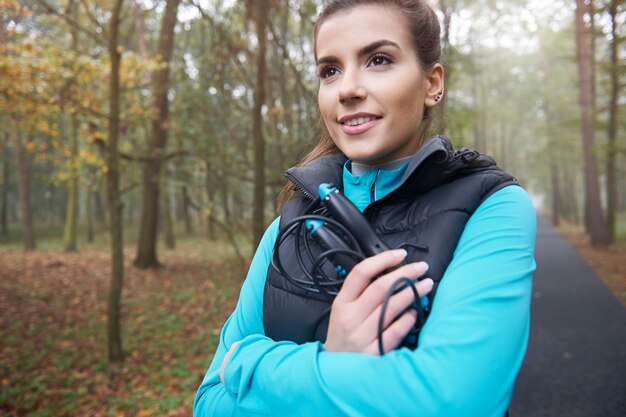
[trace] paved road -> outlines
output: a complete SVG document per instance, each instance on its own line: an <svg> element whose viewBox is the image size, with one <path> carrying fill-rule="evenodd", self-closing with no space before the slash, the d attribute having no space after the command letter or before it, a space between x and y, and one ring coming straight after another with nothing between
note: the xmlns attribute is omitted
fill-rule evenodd
<svg viewBox="0 0 626 417"><path fill-rule="evenodd" d="M545 219L539 216L536 256L538 266L534 280L530 342L526 358L519 377L510 410L510 417L626 417L626 310L564 239L558 235Z"/></svg>

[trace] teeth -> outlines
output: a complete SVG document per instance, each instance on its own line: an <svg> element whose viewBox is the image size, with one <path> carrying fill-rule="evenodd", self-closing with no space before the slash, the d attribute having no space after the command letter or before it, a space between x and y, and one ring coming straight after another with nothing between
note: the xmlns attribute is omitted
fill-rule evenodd
<svg viewBox="0 0 626 417"><path fill-rule="evenodd" d="M351 119L345 122L344 124L350 126L354 126L362 124L375 119L374 117L359 117L357 118Z"/></svg>

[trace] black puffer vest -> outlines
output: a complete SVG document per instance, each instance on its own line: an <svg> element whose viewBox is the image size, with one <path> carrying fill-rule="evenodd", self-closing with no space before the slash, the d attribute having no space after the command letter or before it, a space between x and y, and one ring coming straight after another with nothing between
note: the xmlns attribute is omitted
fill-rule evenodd
<svg viewBox="0 0 626 417"><path fill-rule="evenodd" d="M466 149L455 152L449 140L443 136L437 136L425 144L416 154L409 164L401 181L391 193L367 207L364 212L377 234L391 247L403 246L408 250L407 262L426 261L429 266L428 276L434 280L435 285L429 297L431 307L439 283L452 258L466 223L485 198L503 187L518 183L513 177L499 169L491 157ZM310 292L295 286L270 266L268 271L264 293L263 315L265 334L276 341L288 340L300 343L318 340L323 342L326 338L331 300L323 295ZM303 194L286 204L281 216L280 231L290 219L304 214L313 201L318 199L317 187L321 182L331 183L342 189L342 169L346 159L342 154L332 154L313 161L304 167L292 168L285 174ZM301 270L294 255L297 243L295 238L288 238L280 247L280 256L284 268L292 276L301 276Z"/></svg>

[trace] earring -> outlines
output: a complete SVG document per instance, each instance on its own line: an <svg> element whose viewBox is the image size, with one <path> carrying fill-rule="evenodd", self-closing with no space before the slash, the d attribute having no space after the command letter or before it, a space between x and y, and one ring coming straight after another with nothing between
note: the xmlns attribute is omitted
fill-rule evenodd
<svg viewBox="0 0 626 417"><path fill-rule="evenodd" d="M439 91L436 96L434 100L436 101L434 102L438 102L442 99L443 95L443 91Z"/></svg>

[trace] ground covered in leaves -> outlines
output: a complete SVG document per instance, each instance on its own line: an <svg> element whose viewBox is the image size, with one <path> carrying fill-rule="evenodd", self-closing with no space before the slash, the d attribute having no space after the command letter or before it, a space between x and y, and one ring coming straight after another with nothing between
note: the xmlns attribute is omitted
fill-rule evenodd
<svg viewBox="0 0 626 417"><path fill-rule="evenodd" d="M589 237L585 234L582 226L574 224L563 222L557 229L568 241L586 261L610 290L618 297L624 306L626 306L626 243L622 240L609 246L603 246L595 247L591 246Z"/></svg>
<svg viewBox="0 0 626 417"><path fill-rule="evenodd" d="M26 253L18 249L0 249L0 416L190 416L194 394L215 350L221 326L234 307L243 276L227 245L187 242L173 251L161 251L164 266L156 270L141 271L131 266L133 252L127 251L122 307L123 344L127 360L120 366L108 365L106 346L106 310L110 271L110 259L107 248L88 248L74 254L47 249Z"/></svg>

